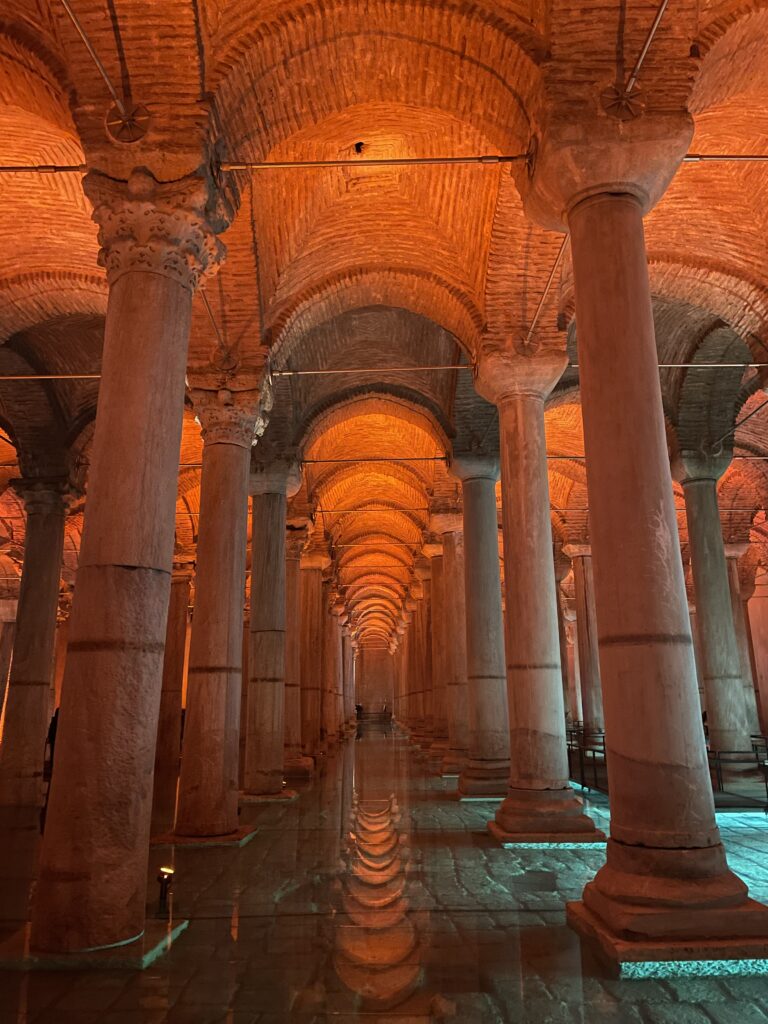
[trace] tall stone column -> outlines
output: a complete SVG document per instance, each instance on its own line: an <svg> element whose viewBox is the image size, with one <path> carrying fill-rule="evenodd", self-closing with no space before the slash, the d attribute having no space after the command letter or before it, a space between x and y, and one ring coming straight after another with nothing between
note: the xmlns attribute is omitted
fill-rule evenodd
<svg viewBox="0 0 768 1024"><path fill-rule="evenodd" d="M421 649L420 670L422 674L422 718L421 727L418 734L414 739L421 748L427 748L431 745L434 727L433 718L432 621L431 592L431 566L428 559L421 557L416 560L414 571L421 588L421 598L419 604L419 633Z"/></svg>
<svg viewBox="0 0 768 1024"><path fill-rule="evenodd" d="M768 937L768 910L747 899L746 887L728 868L716 823L702 726L665 431L642 220L642 191L619 193L612 184L572 203L568 212L575 282L580 374L603 689L612 827L605 864L585 889L582 902L568 905L569 921L583 933L595 937L617 960L766 955L764 937L747 953L748 936ZM672 149L659 144L642 152L666 158ZM711 542L716 531L712 524L701 532ZM712 496L704 499L711 516Z"/></svg>
<svg viewBox="0 0 768 1024"><path fill-rule="evenodd" d="M562 550L571 559L573 567L580 680L583 720L585 731L592 734L604 732L604 721L598 643L598 635L594 593L594 582L591 549L588 545L570 544Z"/></svg>
<svg viewBox="0 0 768 1024"><path fill-rule="evenodd" d="M750 734L739 653L735 632L730 592L717 496L717 480L727 467L728 459L710 459L682 452L680 457L696 606L702 674L706 699L709 745L712 750L747 751L751 749Z"/></svg>
<svg viewBox="0 0 768 1024"><path fill-rule="evenodd" d="M243 604L245 587L249 473L259 394L252 386L247 391L193 389L192 397L202 430L203 446L195 598L188 671L186 711L175 834L202 839L235 835L238 830L240 720L243 673Z"/></svg>
<svg viewBox="0 0 768 1024"><path fill-rule="evenodd" d="M743 686L748 728L751 735L760 734L760 726L752 666L752 661L744 595L739 566L739 560L747 551L749 543L727 544L725 548L726 561L736 641L737 645Z"/></svg>
<svg viewBox="0 0 768 1024"><path fill-rule="evenodd" d="M509 349L485 352L478 368L477 391L498 406L501 450L502 511L506 601L506 658L511 754L508 793L488 828L499 841L594 841L596 829L569 785L550 512L544 422L544 402L563 371L567 359L559 352L543 352L528 356Z"/></svg>
<svg viewBox="0 0 768 1024"><path fill-rule="evenodd" d="M310 777L314 770L314 761L302 753L301 675L302 613L301 590L301 554L307 539L307 527L289 527L286 538L286 615L285 688L285 732L284 773L287 779Z"/></svg>
<svg viewBox="0 0 768 1024"><path fill-rule="evenodd" d="M509 720L506 678L496 500L496 482L499 476L498 457L453 455L450 471L461 480L463 501L465 622L467 662L467 697L469 726L468 757L459 779L458 789L461 796L489 797L506 795L510 768Z"/></svg>
<svg viewBox="0 0 768 1024"><path fill-rule="evenodd" d="M286 527L287 499L295 493L302 479L295 463L277 459L268 464L253 461L250 483L252 503L250 618L245 754L243 789L246 794L275 797L282 795L285 736L286 588Z"/></svg>
<svg viewBox="0 0 768 1024"><path fill-rule="evenodd" d="M568 704L571 720L575 722L583 722L583 711L581 693L579 660L578 653L577 628L574 610L564 606L562 610L564 623L567 648L568 698Z"/></svg>
<svg viewBox="0 0 768 1024"><path fill-rule="evenodd" d="M430 758L441 764L447 747L448 729L446 706L446 657L444 636L446 627L443 579L443 545L431 539L422 549L423 553L430 561L431 591L431 649L432 671L432 725L431 742L429 748Z"/></svg>
<svg viewBox="0 0 768 1024"><path fill-rule="evenodd" d="M460 774L466 763L469 746L469 733L467 683L467 657L463 519L459 513L438 512L430 515L430 529L442 537L443 545L443 608L444 626L443 630L445 685L445 701L448 736L448 745L441 765L443 774Z"/></svg>
<svg viewBox="0 0 768 1024"><path fill-rule="evenodd" d="M155 755L153 801L151 830L154 836L170 832L174 826L181 751L181 717L187 630L189 619L189 605L192 574L190 564L179 563L174 565L168 614Z"/></svg>
<svg viewBox="0 0 768 1024"><path fill-rule="evenodd" d="M17 613L15 641L8 686L2 742L0 746L0 806L38 807L42 801L42 780L46 739L51 713L51 689L53 681L54 655L68 485L66 480L25 479L14 482L14 487L24 500L26 511L24 558Z"/></svg>
<svg viewBox="0 0 768 1024"><path fill-rule="evenodd" d="M342 649L344 725L346 732L355 729L354 662L354 653L352 637L347 615L345 615L342 627Z"/></svg>
<svg viewBox="0 0 768 1024"><path fill-rule="evenodd" d="M323 599L323 573L330 564L327 545L317 531L301 557L301 681L302 742L305 755L316 758L320 752L321 746L323 671L323 649L325 621Z"/></svg>
<svg viewBox="0 0 768 1024"><path fill-rule="evenodd" d="M175 527L176 492L192 295L201 277L222 255L214 233L222 228L207 183L197 176L159 185L146 171L133 171L127 185L91 171L84 183L100 228L101 263L106 266L109 288L98 409L89 473L87 503L72 612L56 754L32 923L32 947L41 951L72 952L137 941L143 934L154 759Z"/></svg>

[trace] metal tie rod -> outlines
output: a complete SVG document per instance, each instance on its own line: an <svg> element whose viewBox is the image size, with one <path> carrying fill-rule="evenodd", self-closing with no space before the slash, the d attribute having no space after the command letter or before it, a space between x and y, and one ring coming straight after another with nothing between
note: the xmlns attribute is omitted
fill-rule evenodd
<svg viewBox="0 0 768 1024"><path fill-rule="evenodd" d="M492 165L502 163L510 163L527 159L527 155L522 156L487 156L385 159L379 160L296 161L267 161L250 163L221 165L223 170L318 169L331 167L392 166L410 166L468 164ZM16 165L0 165L0 173L38 173L42 174L73 173L85 174L88 170L88 164L20 164ZM710 163L715 162L758 163L768 162L768 154L718 154L690 153L683 157L682 163Z"/></svg>

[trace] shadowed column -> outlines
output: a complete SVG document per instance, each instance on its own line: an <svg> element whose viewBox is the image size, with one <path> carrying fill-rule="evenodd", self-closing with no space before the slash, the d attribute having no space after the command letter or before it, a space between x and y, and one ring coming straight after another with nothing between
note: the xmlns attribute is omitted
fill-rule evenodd
<svg viewBox="0 0 768 1024"><path fill-rule="evenodd" d="M285 734L284 773L287 778L308 778L314 771L314 761L303 754L302 741L301 674L302 616L301 588L302 584L301 555L307 539L307 527L288 527L286 539L286 622L285 691Z"/></svg>
<svg viewBox="0 0 768 1024"><path fill-rule="evenodd" d="M185 723L175 834L186 837L220 837L238 832L238 781L240 716L243 664L243 599L245 587L249 468L256 421L258 393L252 386L243 391L194 389L192 397L202 426L203 446L195 598L189 658Z"/></svg>
<svg viewBox="0 0 768 1024"><path fill-rule="evenodd" d="M300 668L301 672L302 745L305 755L316 758L320 751L322 716L323 661L322 656L324 636L323 573L330 564L327 546L321 534L316 531L301 557L301 620L302 624Z"/></svg>
<svg viewBox="0 0 768 1024"><path fill-rule="evenodd" d="M100 228L101 254L110 286L99 397L57 739L56 763L49 801L32 924L32 945L39 950L65 952L130 942L143 934L154 762L174 537L178 469L192 295L202 275L218 261L222 250L213 235L225 222L211 219L214 206L207 182L197 176L159 185L146 171L133 171L127 184L91 172L83 182Z"/></svg>
<svg viewBox="0 0 768 1024"><path fill-rule="evenodd" d="M604 721L598 643L597 623L594 594L594 583L591 550L588 545L571 544L563 548L564 554L572 560L573 567L579 671L584 729L589 733L601 733L604 728Z"/></svg>
<svg viewBox="0 0 768 1024"><path fill-rule="evenodd" d="M287 498L295 493L300 483L300 474L295 464L279 460L266 464L254 460L250 480L252 499L252 518L249 658L244 777L243 789L246 794L276 796L282 793L285 734L286 572L285 546Z"/></svg>
<svg viewBox="0 0 768 1024"><path fill-rule="evenodd" d="M190 565L179 564L174 566L168 615L155 759L152 822L152 835L159 835L170 831L174 826L181 750L181 724L182 698L192 572Z"/></svg>
<svg viewBox="0 0 768 1024"><path fill-rule="evenodd" d="M751 736L760 733L760 726L752 665L749 634L745 606L745 588L742 583L739 565L739 560L749 548L749 543L735 544L725 544L725 551L734 626L739 658L747 717L747 725ZM749 583L749 592L754 591L754 583Z"/></svg>
<svg viewBox="0 0 768 1024"><path fill-rule="evenodd" d="M467 698L467 659L463 519L459 512L434 512L430 517L430 529L441 537L443 544L443 663L445 675L445 702L448 742L441 768L443 774L458 775L465 766L469 744L469 728Z"/></svg>
<svg viewBox="0 0 768 1024"><path fill-rule="evenodd" d="M466 796L502 796L506 794L509 776L509 725L502 610L496 498L496 484L499 474L498 458L468 455L453 455L450 471L461 480L463 498L465 618L467 662L467 698L469 722L469 741L468 758L459 780L459 794Z"/></svg>
<svg viewBox="0 0 768 1024"><path fill-rule="evenodd" d="M511 347L485 353L479 364L476 390L498 406L501 453L502 510L506 605L506 660L510 731L510 772L508 792L489 829L500 841L595 841L595 827L569 785L562 678L560 660L544 422L544 401L563 372L567 358L557 350L541 350L525 356Z"/></svg>
<svg viewBox="0 0 768 1024"><path fill-rule="evenodd" d="M712 956L764 956L768 946L768 910L747 899L746 885L728 869L716 822L702 725L667 446L640 200L636 195L607 190L576 203L569 211L579 335L579 360L603 690L612 825L606 863L585 888L582 902L568 905L569 921L618 959ZM715 539L723 560L713 482L708 482L701 500L710 514L695 527L705 544ZM732 618L723 563L724 614ZM761 937L751 953L746 952L747 936Z"/></svg>
<svg viewBox="0 0 768 1024"><path fill-rule="evenodd" d="M55 638L68 492L67 480L16 480L13 485L24 501L27 513L22 576L18 603L13 660L10 672L2 742L0 746L0 806L39 807L42 801L42 781L46 740L51 713L51 690L53 679Z"/></svg>
<svg viewBox="0 0 768 1024"><path fill-rule="evenodd" d="M717 481L729 464L729 458L708 459L702 456L682 453L679 460L685 501L699 638L701 666L706 700L709 745L712 750L747 751L751 749L750 734L738 646L736 639L727 569L717 496Z"/></svg>

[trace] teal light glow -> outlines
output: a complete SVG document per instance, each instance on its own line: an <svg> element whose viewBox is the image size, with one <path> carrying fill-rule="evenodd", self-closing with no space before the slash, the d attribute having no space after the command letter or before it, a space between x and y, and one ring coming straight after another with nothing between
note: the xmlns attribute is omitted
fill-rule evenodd
<svg viewBox="0 0 768 1024"><path fill-rule="evenodd" d="M768 976L768 959L741 959L739 960L708 960L625 962L620 964L620 977L628 979L733 976Z"/></svg>
<svg viewBox="0 0 768 1024"><path fill-rule="evenodd" d="M550 849L554 850L571 849L604 849L606 844L605 840L593 842L502 842L501 844L504 849L514 850L515 849Z"/></svg>

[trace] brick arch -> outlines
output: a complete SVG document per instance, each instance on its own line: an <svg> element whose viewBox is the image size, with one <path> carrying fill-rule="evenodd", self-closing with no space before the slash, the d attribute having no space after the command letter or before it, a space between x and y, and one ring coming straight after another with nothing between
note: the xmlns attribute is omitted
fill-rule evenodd
<svg viewBox="0 0 768 1024"><path fill-rule="evenodd" d="M214 57L207 87L215 94L221 120L240 114L244 125L250 120L259 125L263 155L294 131L348 106L351 98L405 100L415 107L449 110L475 123L482 110L494 111L487 130L503 145L515 136L528 135L528 109L538 86L537 62L545 52L542 40L524 17L504 17L479 5L453 2L435 7L410 0L375 0L365 3L354 0L285 4L264 9L261 19L254 19L251 6L232 3L210 38ZM378 70L384 52L390 56L390 74L367 74L366 55L371 55ZM303 104L295 83L301 81L301 95L312 99ZM291 105L290 117L282 116L283 103ZM416 65L424 72L413 74ZM366 46L355 45L362 38Z"/></svg>

